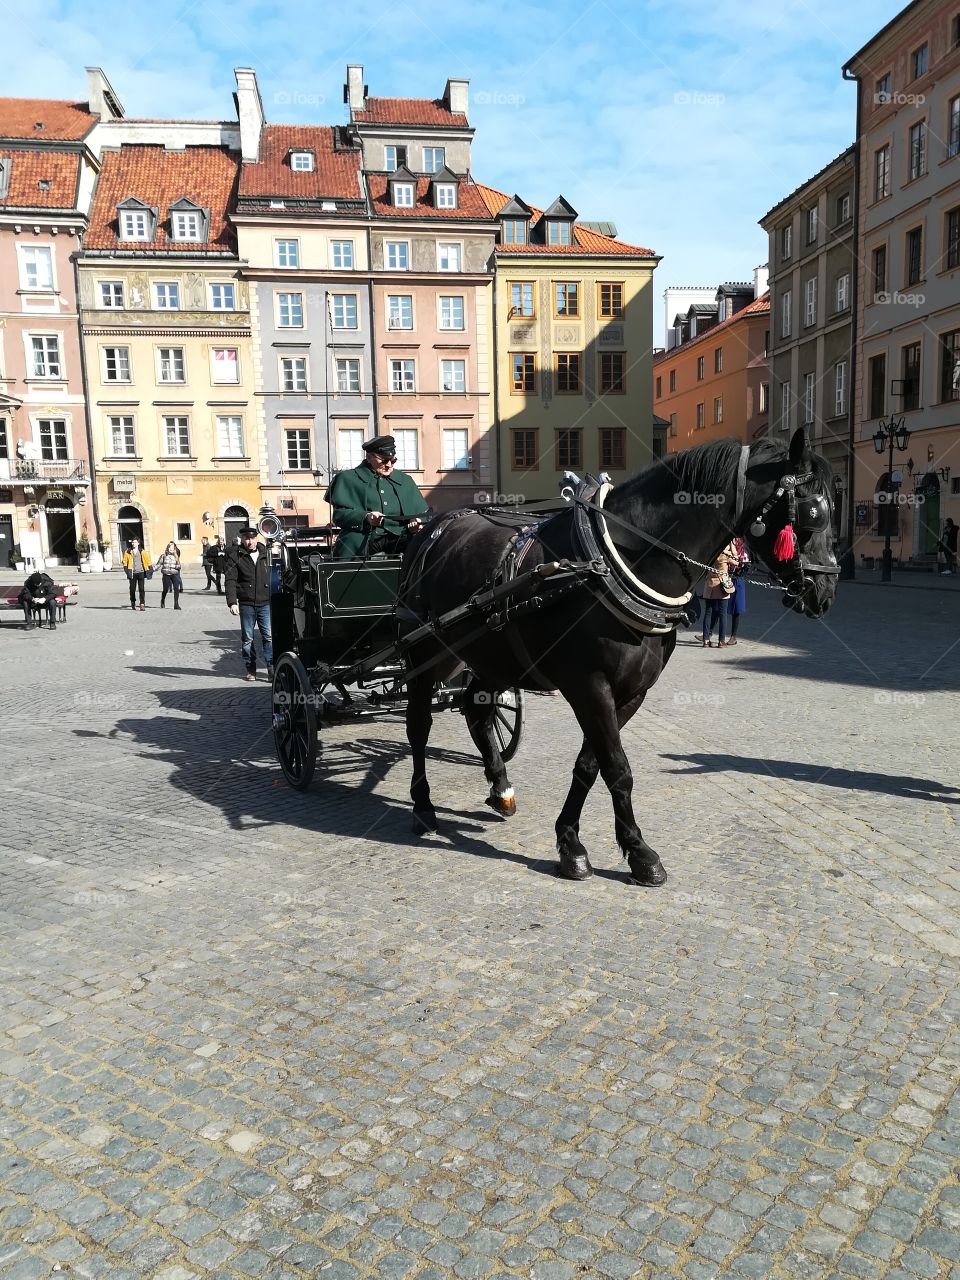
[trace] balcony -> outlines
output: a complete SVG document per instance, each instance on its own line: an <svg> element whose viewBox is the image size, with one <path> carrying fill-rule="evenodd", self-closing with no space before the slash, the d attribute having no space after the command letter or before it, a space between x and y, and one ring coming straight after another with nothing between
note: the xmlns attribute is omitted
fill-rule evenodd
<svg viewBox="0 0 960 1280"><path fill-rule="evenodd" d="M60 482L87 483L88 479L85 461L81 459L39 459L17 458L10 461L11 478L27 483L43 483Z"/></svg>

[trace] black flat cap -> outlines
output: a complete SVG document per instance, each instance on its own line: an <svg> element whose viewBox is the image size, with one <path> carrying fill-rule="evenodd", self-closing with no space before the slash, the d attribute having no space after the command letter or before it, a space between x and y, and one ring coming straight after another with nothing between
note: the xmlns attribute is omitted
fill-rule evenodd
<svg viewBox="0 0 960 1280"><path fill-rule="evenodd" d="M253 526L247 526L240 529L238 537L259 537L259 530Z"/></svg>
<svg viewBox="0 0 960 1280"><path fill-rule="evenodd" d="M365 452L374 452L380 454L396 456L396 444L394 436L390 435L380 435L363 444L363 448Z"/></svg>

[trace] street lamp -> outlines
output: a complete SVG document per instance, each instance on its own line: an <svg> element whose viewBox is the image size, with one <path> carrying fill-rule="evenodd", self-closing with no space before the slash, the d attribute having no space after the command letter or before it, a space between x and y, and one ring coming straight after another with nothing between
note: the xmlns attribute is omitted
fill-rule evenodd
<svg viewBox="0 0 960 1280"><path fill-rule="evenodd" d="M894 501L895 489L893 479L893 461L894 445L901 452L906 451L911 433L906 429L904 418L891 417L887 422L881 419L878 430L872 437L875 450L878 455L882 455L886 449L888 453L888 491L892 505ZM881 581L889 583L892 579L892 552L891 545L892 515L887 516L882 560Z"/></svg>

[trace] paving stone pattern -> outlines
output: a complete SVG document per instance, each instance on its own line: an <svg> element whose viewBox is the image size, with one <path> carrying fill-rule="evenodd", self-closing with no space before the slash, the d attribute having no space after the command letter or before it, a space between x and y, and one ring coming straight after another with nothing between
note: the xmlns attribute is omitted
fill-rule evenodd
<svg viewBox="0 0 960 1280"><path fill-rule="evenodd" d="M597 1280L734 1277L960 1277L960 1051L957 689L960 685L960 595L847 587L824 625L785 614L773 592L752 591L740 646L704 652L689 636L626 735L645 835L663 854L671 880L657 892L628 887L614 842L608 797L596 790L582 825L599 874L580 886L553 877L552 830L579 738L563 700L531 697L524 743L510 770L521 811L505 823L483 806L486 784L459 716L436 717L429 769L444 832L420 841L410 834L406 748L398 719L328 733L310 793L291 792L273 761L267 684L242 684L236 621L192 578L182 611L129 612L122 578L82 579L81 603L55 635L3 627L3 844L0 1036L0 1276L194 1279L198 1277Z"/></svg>

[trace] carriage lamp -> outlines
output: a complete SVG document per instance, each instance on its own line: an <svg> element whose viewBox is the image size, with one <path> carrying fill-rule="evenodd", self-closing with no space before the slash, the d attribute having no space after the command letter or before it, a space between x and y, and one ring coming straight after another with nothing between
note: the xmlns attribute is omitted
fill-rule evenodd
<svg viewBox="0 0 960 1280"><path fill-rule="evenodd" d="M886 449L888 456L887 481L887 491L892 499L896 488L893 481L893 461L894 445L901 453L907 449L911 434L905 426L904 418L891 418L886 422L881 418L877 432L872 437L876 453L881 456ZM893 512L887 512L882 559L881 582L892 582L892 554L891 543L893 524Z"/></svg>

